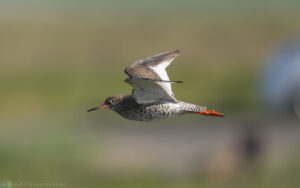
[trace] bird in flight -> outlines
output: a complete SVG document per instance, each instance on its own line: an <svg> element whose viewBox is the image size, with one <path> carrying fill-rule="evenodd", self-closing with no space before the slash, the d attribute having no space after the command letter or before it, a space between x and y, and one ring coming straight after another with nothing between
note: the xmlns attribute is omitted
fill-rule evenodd
<svg viewBox="0 0 300 188"><path fill-rule="evenodd" d="M175 115L186 114L190 113L195 114L199 114L209 116L214 116L223 117L223 115L213 110L208 110L207 107L192 104L177 100L174 95L171 89L171 84L176 83L183 83L180 81L170 81L170 80L165 69L169 66L172 61L180 54L180 50L175 50L150 57L135 62L127 67L126 66L125 73L130 77L125 80L133 89L131 94L116 95L114 96L108 97L102 105L89 109L88 112L100 109L104 109L106 108L114 111L123 117L127 119L141 121L149 121L157 119L166 118Z"/></svg>

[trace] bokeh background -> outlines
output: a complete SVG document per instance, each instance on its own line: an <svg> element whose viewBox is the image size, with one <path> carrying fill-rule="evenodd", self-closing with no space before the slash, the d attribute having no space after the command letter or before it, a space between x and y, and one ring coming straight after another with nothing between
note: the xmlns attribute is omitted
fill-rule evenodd
<svg viewBox="0 0 300 188"><path fill-rule="evenodd" d="M219 1L215 0L191 1L168 0L138 1L106 0L100 1L42 0L5 0L0 3L0 187L177 187L300 187L300 124L295 115L297 111L297 94L300 78L295 76L278 86L276 81L291 74L300 75L299 63L300 58L289 67L296 71L279 74L290 60L281 59L279 68L273 71L273 59L281 48L296 40L300 27L300 2L295 0L263 0L257 1L235 0ZM225 114L225 118L217 118L189 115L148 123L129 121L108 110L86 113L87 109L103 103L105 98L114 94L131 92L131 88L123 81L127 76L122 72L126 66L134 61L163 52L177 49L181 50L181 54L167 70L172 80L183 80L185 84L173 84L173 91L178 99L207 106ZM272 85L279 91L289 91L286 98L288 108L283 108L281 103L276 106L277 98L272 96ZM294 47L292 54L299 57L299 48ZM282 87L291 80L296 83L288 88ZM274 102L267 102L271 97Z"/></svg>

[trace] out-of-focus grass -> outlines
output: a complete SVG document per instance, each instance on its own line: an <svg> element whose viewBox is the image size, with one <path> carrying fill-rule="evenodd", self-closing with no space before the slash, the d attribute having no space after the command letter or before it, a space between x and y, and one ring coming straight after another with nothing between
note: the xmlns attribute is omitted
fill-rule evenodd
<svg viewBox="0 0 300 188"><path fill-rule="evenodd" d="M124 171L110 173L110 169L102 168L105 166L106 156L101 144L105 133L101 127L96 132L90 127L84 127L78 124L69 125L57 122L53 127L49 122L45 128L29 125L16 131L8 136L1 132L0 143L1 152L0 161L1 166L0 177L4 180L9 180L15 182L58 182L66 184L69 187L97 187L101 186L110 187L193 187L249 187L283 187L281 186L296 187L300 184L298 176L300 169L299 160L288 161L284 168L276 169L271 169L264 164L251 163L250 166L245 166L235 174L229 178L221 179L208 174L204 171L188 176L167 176L157 171L135 171L129 170L124 175Z"/></svg>

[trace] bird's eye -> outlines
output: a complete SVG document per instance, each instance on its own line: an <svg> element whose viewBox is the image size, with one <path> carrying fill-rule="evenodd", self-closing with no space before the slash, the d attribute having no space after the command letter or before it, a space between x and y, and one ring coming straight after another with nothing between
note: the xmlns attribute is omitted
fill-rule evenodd
<svg viewBox="0 0 300 188"><path fill-rule="evenodd" d="M110 103L113 104L114 104L114 100L110 100Z"/></svg>

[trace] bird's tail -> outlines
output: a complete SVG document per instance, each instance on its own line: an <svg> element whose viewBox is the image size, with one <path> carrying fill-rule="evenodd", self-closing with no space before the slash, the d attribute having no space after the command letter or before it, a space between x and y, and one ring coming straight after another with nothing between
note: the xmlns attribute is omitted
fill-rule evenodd
<svg viewBox="0 0 300 188"><path fill-rule="evenodd" d="M209 116L213 116L222 117L225 115L223 114L222 114L213 110L208 110L207 107L195 105L193 104L182 102L181 104L182 108L187 112L185 113L199 114Z"/></svg>

